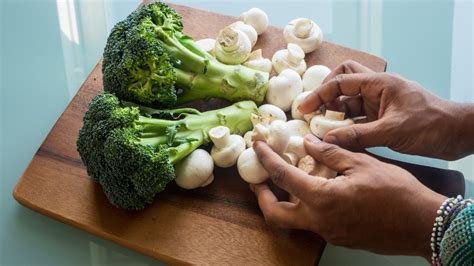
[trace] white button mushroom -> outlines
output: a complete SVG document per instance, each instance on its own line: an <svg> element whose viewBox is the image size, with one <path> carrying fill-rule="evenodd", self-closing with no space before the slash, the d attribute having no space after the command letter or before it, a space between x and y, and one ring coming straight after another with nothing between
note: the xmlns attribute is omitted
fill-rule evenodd
<svg viewBox="0 0 474 266"><path fill-rule="evenodd" d="M229 64L233 65L240 64L246 61L250 54L251 50L251 42L245 33L239 30L229 27L227 27L220 31L216 41L215 48L215 54L217 59L221 62L225 64Z"/></svg>
<svg viewBox="0 0 474 266"><path fill-rule="evenodd" d="M250 68L264 72L270 73L272 69L272 63L269 59L265 58L263 58L261 49L259 49L252 52L246 62L242 64Z"/></svg>
<svg viewBox="0 0 474 266"><path fill-rule="evenodd" d="M214 39L206 38L208 39L203 39L196 41L196 44L202 49L210 54L210 55L215 56L215 52L214 52L216 40Z"/></svg>
<svg viewBox="0 0 474 266"><path fill-rule="evenodd" d="M304 91L312 91L317 88L322 84L324 80L331 72L331 70L327 67L323 65L315 65L307 69L303 76L303 85Z"/></svg>
<svg viewBox="0 0 474 266"><path fill-rule="evenodd" d="M295 99L292 104L291 111L292 118L298 120L304 120L304 114L300 112L298 108L299 106L303 101L311 92L310 91L306 91L301 93L295 98Z"/></svg>
<svg viewBox="0 0 474 266"><path fill-rule="evenodd" d="M291 120L287 122L287 126L290 132L290 135L293 136L298 136L303 137L308 134L311 134L311 131L309 126L307 122L302 120Z"/></svg>
<svg viewBox="0 0 474 266"><path fill-rule="evenodd" d="M245 151L245 141L241 136L233 134L231 136L229 128L222 126L218 126L211 129L208 133L210 138L214 145L211 150L211 157L213 158L215 165L224 168L230 167L236 164L238 158L241 152Z"/></svg>
<svg viewBox="0 0 474 266"><path fill-rule="evenodd" d="M269 24L269 20L267 14L262 10L258 8L252 8L247 11L242 13L239 18L239 20L251 26L257 31L258 35L262 34L267 29Z"/></svg>
<svg viewBox="0 0 474 266"><path fill-rule="evenodd" d="M268 90L266 96L266 101L271 104L276 105L284 111L289 111L295 98L303 91L302 84L300 75L295 71L290 69L286 69L277 76L270 79L269 84Z"/></svg>
<svg viewBox="0 0 474 266"><path fill-rule="evenodd" d="M305 53L309 53L317 49L321 46L323 39L323 34L319 26L311 20L306 18L299 18L291 21L284 29L284 37L287 43L293 43L299 45L303 49Z"/></svg>
<svg viewBox="0 0 474 266"><path fill-rule="evenodd" d="M287 153L292 153L294 154L300 159L307 155L307 153L304 146L304 138L299 136L291 136L289 142L288 146L286 150Z"/></svg>
<svg viewBox="0 0 474 266"><path fill-rule="evenodd" d="M327 132L337 128L349 126L355 123L351 119L344 119L345 114L343 112L339 112L328 110L327 109L325 115L316 115L311 119L310 128L313 134L319 138L323 139Z"/></svg>
<svg viewBox="0 0 474 266"><path fill-rule="evenodd" d="M277 73L280 73L286 69L291 69L295 71L301 76L305 71L307 66L305 60L305 54L303 50L298 45L290 43L287 47L287 49L279 50L273 55L272 60L273 67Z"/></svg>
<svg viewBox="0 0 474 266"><path fill-rule="evenodd" d="M262 165L259 160L253 148L248 148L240 154L237 163L237 167L239 174L244 181L251 184L258 184L264 182L269 178L269 174Z"/></svg>
<svg viewBox="0 0 474 266"><path fill-rule="evenodd" d="M228 26L234 29L239 30L246 34L246 35L249 39L251 43L251 47L252 47L256 44L258 37L258 35L256 31L252 26L248 25L241 21L236 21Z"/></svg>
<svg viewBox="0 0 474 266"><path fill-rule="evenodd" d="M193 189L205 186L209 184L213 181L214 177L213 175L214 165L212 157L210 156L208 152L202 149L196 149L184 159L177 164L176 165L175 172L176 176L175 181L178 186L185 189Z"/></svg>

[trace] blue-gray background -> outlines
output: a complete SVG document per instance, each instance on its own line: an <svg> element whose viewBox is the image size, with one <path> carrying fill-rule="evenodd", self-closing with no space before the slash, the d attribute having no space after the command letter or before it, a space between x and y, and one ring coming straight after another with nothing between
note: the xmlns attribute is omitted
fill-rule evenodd
<svg viewBox="0 0 474 266"><path fill-rule="evenodd" d="M105 0L0 0L0 126L0 179L1 183L0 208L0 265L155 265L159 262L33 212L16 204L11 195L12 189L39 146L72 97L100 57L108 32L115 22L122 19L138 5L138 0L119 1ZM264 0L242 1L193 1L176 0L175 2L236 16L250 7L257 6L267 11L272 25L283 26L290 20L297 17L308 17L320 24L328 40L384 57L388 62L388 70L417 81L431 91L444 98L467 102L474 102L473 40L474 4L467 0L443 1L309 1L278 1ZM419 258L407 257L379 256L366 252L328 246L320 265L411 265L428 264ZM474 180L474 159L470 157L456 162L448 162L398 154L379 148L375 152L391 157L428 165L461 170L469 180ZM474 187L468 179L468 194L472 196Z"/></svg>

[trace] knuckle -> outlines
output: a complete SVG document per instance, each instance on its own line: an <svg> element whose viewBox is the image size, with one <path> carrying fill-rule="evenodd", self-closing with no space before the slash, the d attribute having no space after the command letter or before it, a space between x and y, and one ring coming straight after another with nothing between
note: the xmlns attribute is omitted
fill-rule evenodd
<svg viewBox="0 0 474 266"><path fill-rule="evenodd" d="M333 157L338 155L339 151L340 148L337 146L333 144L326 144L321 147L321 153L323 154L323 158L333 158Z"/></svg>
<svg viewBox="0 0 474 266"><path fill-rule="evenodd" d="M356 66L356 62L353 60L347 60L342 63L343 74L344 73L351 73L353 72L352 69L355 64Z"/></svg>
<svg viewBox="0 0 474 266"><path fill-rule="evenodd" d="M271 175L272 182L276 184L277 185L279 185L283 183L285 178L287 177L288 172L287 167L286 167L282 165L277 165L274 169L272 176Z"/></svg>

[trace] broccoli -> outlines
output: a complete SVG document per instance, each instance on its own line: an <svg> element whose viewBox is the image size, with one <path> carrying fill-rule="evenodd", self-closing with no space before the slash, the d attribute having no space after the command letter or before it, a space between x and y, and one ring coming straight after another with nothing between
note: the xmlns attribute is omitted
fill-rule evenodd
<svg viewBox="0 0 474 266"><path fill-rule="evenodd" d="M233 133L241 134L253 128L250 119L251 114L257 112L257 107L253 101L242 101L221 109L201 113L197 110L188 108L169 110L158 110L133 106L126 106L114 95L106 92L97 95L92 101L84 117L84 123L77 140L77 148L91 178L99 183L111 203L120 208L134 210L141 209L153 201L155 194L164 190L166 185L175 178L173 165L180 161L200 146L209 142L208 130L219 125L228 126Z"/></svg>
<svg viewBox="0 0 474 266"><path fill-rule="evenodd" d="M164 3L156 2L142 7L133 12L124 20L116 24L108 37L103 56L103 84L105 90L116 94L120 99L160 108L167 108L191 101L214 98L226 99L233 102L243 100L252 100L260 104L263 100L268 86L269 74L240 65L226 65L221 63L197 46L191 37L182 34L183 26L180 15Z"/></svg>

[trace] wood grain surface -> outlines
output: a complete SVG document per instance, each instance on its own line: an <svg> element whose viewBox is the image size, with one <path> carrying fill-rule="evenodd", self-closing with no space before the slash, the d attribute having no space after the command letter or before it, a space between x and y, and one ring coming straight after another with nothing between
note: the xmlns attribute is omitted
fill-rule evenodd
<svg viewBox="0 0 474 266"><path fill-rule="evenodd" d="M75 144L78 132L82 124L82 119L90 101L98 92L103 90L102 82L101 63L99 62L71 102L39 149L18 183L13 193L16 200L25 206L43 214L142 253L171 264L215 264L308 265L317 264L325 245L324 241L314 234L300 231L280 230L266 225L260 212L255 198L246 184L238 176L236 169L215 169L215 182L208 187L185 192L171 183L165 192L161 193L152 205L140 212L130 212L117 209L109 204L100 187L89 178L76 150ZM377 71L385 71L386 64L383 59L334 44L326 41L320 50L307 56L308 65L324 64L332 68L347 59L359 61ZM235 18L182 6L172 5L184 17L185 33L196 39L215 36L219 29L232 22ZM268 31L260 37L257 47L264 48L264 55L269 57L277 50L285 47L281 29L270 27Z"/></svg>

